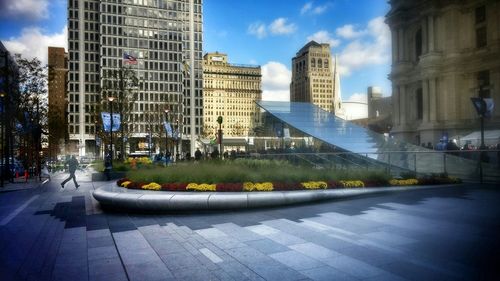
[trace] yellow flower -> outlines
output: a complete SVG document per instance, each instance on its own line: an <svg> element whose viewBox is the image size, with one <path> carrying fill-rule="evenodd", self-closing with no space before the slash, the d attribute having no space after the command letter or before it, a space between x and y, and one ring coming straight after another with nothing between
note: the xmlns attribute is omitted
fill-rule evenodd
<svg viewBox="0 0 500 281"><path fill-rule="evenodd" d="M344 187L348 188L357 187L364 187L364 185L363 181L357 180L349 180L345 181L341 180L339 183Z"/></svg>
<svg viewBox="0 0 500 281"><path fill-rule="evenodd" d="M151 190L159 190L161 189L161 185L157 183L153 182L150 183L146 185L142 186L142 189Z"/></svg>
<svg viewBox="0 0 500 281"><path fill-rule="evenodd" d="M300 184L302 184L304 188L309 189L326 189L328 185L327 184L326 182L320 181L310 181L308 182L304 182Z"/></svg>
<svg viewBox="0 0 500 281"><path fill-rule="evenodd" d="M199 191L216 191L216 184L205 184L189 183L186 188L186 190Z"/></svg>
<svg viewBox="0 0 500 281"><path fill-rule="evenodd" d="M127 186L132 182L130 181L126 181L122 183L121 186L125 188L127 188Z"/></svg>
<svg viewBox="0 0 500 281"><path fill-rule="evenodd" d="M255 183L254 186L256 191L272 191L273 189L273 184L270 182L266 182L262 183Z"/></svg>
<svg viewBox="0 0 500 281"><path fill-rule="evenodd" d="M254 183L250 182L244 182L243 185L243 191L251 191L255 190L255 186Z"/></svg>
<svg viewBox="0 0 500 281"><path fill-rule="evenodd" d="M256 183L248 182L244 182L243 185L243 191L272 191L273 189L273 184L270 182Z"/></svg>
<svg viewBox="0 0 500 281"><path fill-rule="evenodd" d="M389 181L390 185L397 186L401 186L416 185L418 184L418 180L416 179L402 179L400 180L396 179L392 179Z"/></svg>

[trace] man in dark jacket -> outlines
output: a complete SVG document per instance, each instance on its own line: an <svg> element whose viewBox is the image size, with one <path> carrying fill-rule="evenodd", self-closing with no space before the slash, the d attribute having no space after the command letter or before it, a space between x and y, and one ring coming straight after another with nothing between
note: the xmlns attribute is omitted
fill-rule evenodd
<svg viewBox="0 0 500 281"><path fill-rule="evenodd" d="M77 169L79 164L75 156L73 155L71 159L67 162L70 175L68 178L61 183L61 187L64 188L64 184L70 180L73 179L76 188L77 190L79 186L76 180L75 173Z"/></svg>
<svg viewBox="0 0 500 281"><path fill-rule="evenodd" d="M197 161L201 160L202 154L199 148L197 148L197 150L195 152L195 160Z"/></svg>

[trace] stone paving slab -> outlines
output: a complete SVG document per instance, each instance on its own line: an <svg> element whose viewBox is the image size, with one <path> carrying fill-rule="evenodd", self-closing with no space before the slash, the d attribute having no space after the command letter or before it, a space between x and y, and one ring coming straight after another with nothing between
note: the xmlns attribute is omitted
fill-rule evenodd
<svg viewBox="0 0 500 281"><path fill-rule="evenodd" d="M415 190L411 192L387 192L376 196L354 197L347 200L322 201L310 204L241 210L208 210L135 213L129 210L103 212L98 202L91 200L93 191L101 185L82 180L78 191L68 186L64 191L57 185L62 177L39 188L0 194L0 219L11 217L4 225L0 225L0 280L251 280L499 280L500 244L497 237L500 233L500 190L493 186L485 187L471 185Z"/></svg>

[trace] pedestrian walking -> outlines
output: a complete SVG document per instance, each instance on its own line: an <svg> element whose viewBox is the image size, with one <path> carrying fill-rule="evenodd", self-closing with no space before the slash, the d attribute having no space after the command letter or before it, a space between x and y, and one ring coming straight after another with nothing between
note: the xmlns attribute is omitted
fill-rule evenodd
<svg viewBox="0 0 500 281"><path fill-rule="evenodd" d="M73 179L75 186L75 187L77 190L79 186L76 180L76 178L75 173L77 169L79 164L75 156L73 155L68 161L68 167L70 175L68 178L61 183L61 187L64 188L65 183L72 179Z"/></svg>

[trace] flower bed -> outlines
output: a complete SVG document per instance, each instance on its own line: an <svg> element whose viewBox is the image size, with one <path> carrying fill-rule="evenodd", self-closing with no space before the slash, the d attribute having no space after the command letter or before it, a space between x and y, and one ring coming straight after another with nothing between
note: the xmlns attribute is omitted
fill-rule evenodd
<svg viewBox="0 0 500 281"><path fill-rule="evenodd" d="M135 189L171 191L185 191L204 192L208 191L215 192L243 192L266 191L304 190L332 189L341 188L360 188L367 187L392 186L430 185L437 184L444 184L461 183L460 179L446 176L432 176L430 177L403 179L392 179L388 181L358 180L322 181L292 182L254 182L232 183L217 183L213 184L201 183L165 183L161 184L154 182L135 182L127 178L124 178L117 181L118 186L130 189Z"/></svg>

